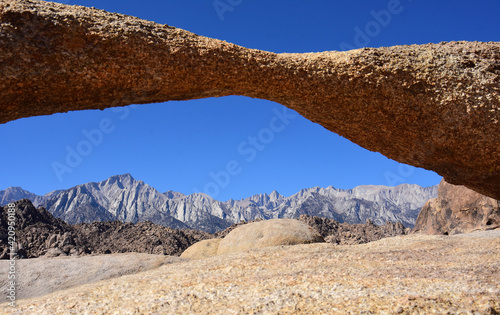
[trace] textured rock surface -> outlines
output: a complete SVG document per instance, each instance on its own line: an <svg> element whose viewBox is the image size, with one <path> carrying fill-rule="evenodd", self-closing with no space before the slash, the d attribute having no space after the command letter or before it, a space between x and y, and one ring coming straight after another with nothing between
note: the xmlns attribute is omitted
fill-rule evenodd
<svg viewBox="0 0 500 315"><path fill-rule="evenodd" d="M410 230L409 228L405 228L400 222L395 223L389 222L381 226L377 226L372 222L368 220L365 224L354 224L340 223L332 219L325 218L314 216L300 215L299 220L304 222L318 231L325 241L330 243L344 245L362 244L379 240L383 238L409 234Z"/></svg>
<svg viewBox="0 0 500 315"><path fill-rule="evenodd" d="M157 268L163 265L178 262L184 260L178 257L133 253L126 254L117 254L94 256L66 257L54 258L49 259L41 258L22 260L17 261L16 265L17 277L17 298L24 299L44 295L56 291L88 283L93 283L102 280L140 272ZM9 269L9 261L0 261L0 288L7 288L8 281L7 272Z"/></svg>
<svg viewBox="0 0 500 315"><path fill-rule="evenodd" d="M466 233L475 230L480 230L500 228L500 201L482 195L463 186L449 184L446 181L442 180L438 188L438 197L428 201L422 209L418 217L414 230L416 232L431 234L447 234Z"/></svg>
<svg viewBox="0 0 500 315"><path fill-rule="evenodd" d="M217 255L218 248L220 243L222 239L218 238L213 238L215 239L210 239L201 241L192 245L184 251L181 255L182 258L197 259L203 259L215 256Z"/></svg>
<svg viewBox="0 0 500 315"><path fill-rule="evenodd" d="M94 222L90 224L77 224L75 227L80 235L88 241L89 247L93 253L99 254L114 253L134 252L165 255L180 255L186 248L199 241L213 237L210 233L193 230L178 230L165 227L148 222L140 222L136 224L114 221L112 222Z"/></svg>
<svg viewBox="0 0 500 315"><path fill-rule="evenodd" d="M63 221L59 219L54 218L49 212L42 208L35 208L29 200L25 199L15 202L15 226L17 246L17 255L22 258L29 258L43 256L50 248L61 248L66 247L66 254L82 254L88 251L83 241L75 236L74 229ZM10 253L7 235L8 227L8 218L7 216L8 206L4 206L0 208L0 252L2 253L0 259L8 259ZM51 256L56 254L52 251Z"/></svg>
<svg viewBox="0 0 500 315"><path fill-rule="evenodd" d="M242 225L233 230L220 241L217 251L217 255L244 251L255 248L259 248L271 246L306 244L320 242L324 242L324 240L316 230L303 222L292 219L274 219L270 220L265 220Z"/></svg>
<svg viewBox="0 0 500 315"><path fill-rule="evenodd" d="M395 222L400 221L407 226L413 226L420 210L427 200L437 195L437 186L425 187L414 185L403 184L393 187L378 185L362 185L349 189L338 189L331 186L327 187L316 187L303 189L291 196L287 197L281 195L275 191L268 195L264 194L256 195L237 201L229 201L225 203L233 213L238 213L242 219L253 220L259 217L267 219L276 218L297 218L303 214L328 218L341 222L353 223L365 223L368 219L379 225L383 225L388 221Z"/></svg>
<svg viewBox="0 0 500 315"><path fill-rule="evenodd" d="M114 106L230 95L241 95L275 101L295 110L305 117L372 151L377 151L394 160L435 171L451 183L464 185L483 194L500 200L500 43L458 42L333 52L298 54L279 54L249 49L218 40L202 37L186 31L132 17L89 8L30 0L4 0L0 5L0 123L24 117L87 109L101 109Z"/></svg>
<svg viewBox="0 0 500 315"><path fill-rule="evenodd" d="M16 237L19 244L17 253L22 258L34 258L46 255L50 257L64 256L69 255L73 256L85 254L102 254L132 252L168 255L179 255L192 244L204 239L213 238L212 234L191 230L177 230L147 222L141 222L137 224L123 223L118 221L85 223L74 225L70 225L59 219L55 219L50 213L41 207L35 208L28 199L16 202ZM0 207L0 259L9 259L7 236L7 206Z"/></svg>
<svg viewBox="0 0 500 315"><path fill-rule="evenodd" d="M500 230L448 236L412 235L389 238L367 244L350 246L336 246L326 243L264 248L236 254L218 256L203 260L191 260L163 266L153 270L68 289L37 298L18 301L16 309L4 304L0 305L0 312L7 314L87 314L100 313L141 314L378 314L495 314L500 313Z"/></svg>

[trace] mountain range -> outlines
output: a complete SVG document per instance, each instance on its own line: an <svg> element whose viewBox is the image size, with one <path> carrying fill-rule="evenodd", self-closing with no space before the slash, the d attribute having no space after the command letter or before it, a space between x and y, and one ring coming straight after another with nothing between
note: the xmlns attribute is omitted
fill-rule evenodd
<svg viewBox="0 0 500 315"><path fill-rule="evenodd" d="M358 186L352 189L337 189L331 186L324 188L317 187L304 189L288 198L274 191L270 194L260 194L239 200L218 201L203 193L195 193L188 195L173 191L161 193L142 181L136 180L129 174L113 176L101 182L92 182L76 186L66 190L58 190L39 196L15 186L0 191L0 205L4 205L12 201L23 199L30 199L36 207L41 206L47 209L54 216L72 224L85 222L119 220L125 222L151 221L157 224L179 229L186 228L196 229L213 233L243 220L248 221L257 219L288 218L296 218L303 214L328 218L347 223L364 223L368 219L379 225L389 221L395 222L400 221L406 226L413 227L419 212L426 201L437 196L437 186L423 187L417 185L403 184L394 187L371 185Z"/></svg>

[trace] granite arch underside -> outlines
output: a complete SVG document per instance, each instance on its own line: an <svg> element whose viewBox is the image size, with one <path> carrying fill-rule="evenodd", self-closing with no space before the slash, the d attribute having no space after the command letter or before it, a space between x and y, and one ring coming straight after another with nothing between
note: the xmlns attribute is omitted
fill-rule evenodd
<svg viewBox="0 0 500 315"><path fill-rule="evenodd" d="M132 17L86 7L66 5L33 0L3 0L0 7L0 124L24 117L76 110L97 109L127 105L234 95L240 95L275 101L295 110L306 118L372 151L377 151L394 160L434 171L443 176L447 182L466 186L484 195L500 200L500 42L455 42L333 52L298 54L279 54L246 48L218 40L204 37L176 28Z"/></svg>

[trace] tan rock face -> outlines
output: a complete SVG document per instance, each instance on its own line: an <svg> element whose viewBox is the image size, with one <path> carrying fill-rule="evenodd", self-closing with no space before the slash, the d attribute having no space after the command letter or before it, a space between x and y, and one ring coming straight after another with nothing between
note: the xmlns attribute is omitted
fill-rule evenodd
<svg viewBox="0 0 500 315"><path fill-rule="evenodd" d="M450 184L443 180L440 184L438 190L438 197L430 200L423 207L417 219L414 231L429 234L449 234L466 233L475 230L480 230L500 228L500 201L487 197L469 189L463 186L454 185Z"/></svg>
<svg viewBox="0 0 500 315"><path fill-rule="evenodd" d="M192 245L184 251L181 255L182 258L197 259L203 259L211 257L216 256L219 244L222 239L216 238L213 239L203 240Z"/></svg>
<svg viewBox="0 0 500 315"><path fill-rule="evenodd" d="M255 248L259 248L273 246L288 245L307 244L311 243L324 242L324 240L317 231L305 223L294 219L274 219L256 222L239 226L222 239L218 246L217 255L244 251Z"/></svg>
<svg viewBox="0 0 500 315"><path fill-rule="evenodd" d="M4 0L0 5L0 124L23 117L87 109L102 109L115 106L232 95L241 95L275 101L295 110L308 119L372 151L377 151L394 160L435 171L451 183L464 185L483 194L500 200L500 43L456 42L334 52L299 54L281 54L249 49L222 41L199 36L186 31L132 17L79 6L72 6L33 0Z"/></svg>

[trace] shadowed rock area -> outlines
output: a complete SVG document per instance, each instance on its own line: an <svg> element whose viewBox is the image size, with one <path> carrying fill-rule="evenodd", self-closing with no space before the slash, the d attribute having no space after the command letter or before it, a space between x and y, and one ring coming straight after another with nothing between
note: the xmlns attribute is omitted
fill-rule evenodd
<svg viewBox="0 0 500 315"><path fill-rule="evenodd" d="M438 197L430 200L426 203L419 214L413 231L426 234L450 234L466 233L478 230L487 230L500 228L500 201L482 195L463 186L453 185L442 180L438 188Z"/></svg>
<svg viewBox="0 0 500 315"><path fill-rule="evenodd" d="M405 228L401 222L394 223L390 222L380 226L375 225L370 219L364 224L355 224L341 223L332 219L324 218L315 216L301 215L299 220L304 222L318 231L320 235L324 238L326 242L338 245L349 245L369 243L370 242L379 240L383 238L409 234L411 230L410 228Z"/></svg>
<svg viewBox="0 0 500 315"><path fill-rule="evenodd" d="M372 151L377 151L394 160L435 171L450 183L459 184L496 199L500 199L500 43L456 42L371 49L367 48L350 51L297 54L281 54L249 49L222 41L204 37L176 28L123 15L90 8L30 0L4 0L0 5L0 124L24 117L87 109L102 109L115 106L232 95L240 95L275 101L295 110L308 119Z"/></svg>

